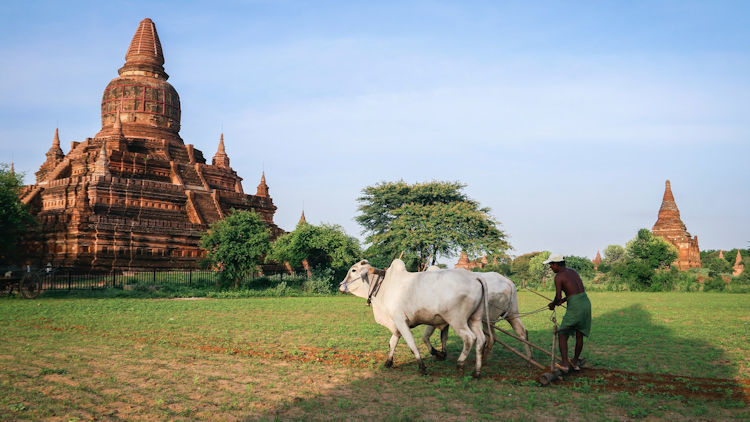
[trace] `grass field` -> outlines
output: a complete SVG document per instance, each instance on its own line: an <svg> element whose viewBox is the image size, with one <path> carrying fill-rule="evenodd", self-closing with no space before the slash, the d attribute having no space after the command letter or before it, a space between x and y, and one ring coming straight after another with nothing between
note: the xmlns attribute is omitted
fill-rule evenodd
<svg viewBox="0 0 750 422"><path fill-rule="evenodd" d="M4 337L0 345L0 420L135 420L247 420L334 420L363 419L390 420L497 420L503 418L522 420L663 418L685 420L750 420L750 295L663 293L591 293L594 317L592 335L583 351L589 367L550 386L541 388L535 381L540 372L497 345L479 380L456 376L455 361L462 344L451 332L448 361L439 362L426 355L429 376L419 376L413 356L403 341L399 344L393 369L383 369L390 333L374 322L370 308L361 299L349 296L303 298L166 300L146 299L0 299L0 325ZM546 311L524 318L531 340L547 347L551 344L550 312ZM520 292L521 312L540 308L547 301L529 293ZM423 328L414 329L419 338Z"/></svg>

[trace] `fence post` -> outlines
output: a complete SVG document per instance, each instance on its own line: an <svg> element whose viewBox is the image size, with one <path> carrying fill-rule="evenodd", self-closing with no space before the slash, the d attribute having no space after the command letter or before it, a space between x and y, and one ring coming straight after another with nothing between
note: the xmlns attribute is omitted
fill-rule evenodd
<svg viewBox="0 0 750 422"><path fill-rule="evenodd" d="M114 287L115 283L115 272L113 268L112 275L111 287Z"/></svg>
<svg viewBox="0 0 750 422"><path fill-rule="evenodd" d="M155 286L156 282L156 272L157 272L156 268L154 268L153 273L153 283Z"/></svg>
<svg viewBox="0 0 750 422"><path fill-rule="evenodd" d="M192 268L190 268L189 271L189 285L192 286Z"/></svg>
<svg viewBox="0 0 750 422"><path fill-rule="evenodd" d="M68 269L68 275L67 279L68 283L68 291L70 291L72 286L71 285L71 269Z"/></svg>

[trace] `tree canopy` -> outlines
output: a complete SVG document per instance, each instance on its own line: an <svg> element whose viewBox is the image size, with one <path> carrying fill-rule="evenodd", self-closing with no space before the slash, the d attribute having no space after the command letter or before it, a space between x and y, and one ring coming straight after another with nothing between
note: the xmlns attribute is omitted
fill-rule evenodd
<svg viewBox="0 0 750 422"><path fill-rule="evenodd" d="M529 282L534 285L539 284L546 286L547 281L554 281L554 273L548 264L544 264L544 261L548 259L551 253L548 251L543 251L530 258L527 273L529 278Z"/></svg>
<svg viewBox="0 0 750 422"><path fill-rule="evenodd" d="M227 217L212 224L207 232L201 239L201 247L207 251L207 258L210 263L222 269L225 279L233 281L236 288L242 279L252 276L253 273L263 261L263 257L270 249L268 228L259 215L253 212L241 210L234 210Z"/></svg>
<svg viewBox="0 0 750 422"><path fill-rule="evenodd" d="M665 286L658 285L666 282L670 282L671 278L667 277L665 272L678 257L677 249L661 237L655 236L647 229L643 228L639 230L635 238L627 243L625 249L625 257L612 265L612 273L630 284L632 290L662 290Z"/></svg>
<svg viewBox="0 0 750 422"><path fill-rule="evenodd" d="M605 248L604 253L604 258L602 259L602 263L607 265L611 265L621 260L625 257L625 248L619 245L613 244L614 245L609 245Z"/></svg>
<svg viewBox="0 0 750 422"><path fill-rule="evenodd" d="M587 258L573 255L563 257L565 258L566 267L573 269L582 277L593 277L595 273L594 266L593 262Z"/></svg>
<svg viewBox="0 0 750 422"><path fill-rule="evenodd" d="M336 279L343 278L344 274L353 263L362 257L362 252L357 239L346 234L341 226L323 224L319 226L303 222L297 225L295 230L280 237L273 242L271 251L267 257L267 260L282 262L288 261L292 266L300 266L303 259L307 259L311 268L318 269L329 267L335 271Z"/></svg>
<svg viewBox="0 0 750 422"><path fill-rule="evenodd" d="M447 182L435 181L424 183L408 184L403 181L385 182L363 188L363 195L358 198L360 214L355 219L363 227L367 242L371 245L367 252L371 260L388 263L402 251L407 255L404 260L408 263L410 256L420 267L435 263L438 256L455 256L463 249L471 259L483 255L503 255L510 247L503 232L498 227L500 223L491 216L488 208L480 208L479 203L469 198L462 190L466 186L458 182Z"/></svg>
<svg viewBox="0 0 750 422"><path fill-rule="evenodd" d="M0 262L8 262L13 260L18 247L18 243L23 233L35 224L35 221L29 212L28 207L19 200L19 192L22 186L22 175L9 170L7 164L0 164Z"/></svg>

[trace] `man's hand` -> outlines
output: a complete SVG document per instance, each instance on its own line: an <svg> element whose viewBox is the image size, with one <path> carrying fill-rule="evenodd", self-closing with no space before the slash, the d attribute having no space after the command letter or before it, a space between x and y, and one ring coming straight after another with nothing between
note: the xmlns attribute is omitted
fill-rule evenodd
<svg viewBox="0 0 750 422"><path fill-rule="evenodd" d="M554 309L556 305L555 301L553 301L548 304L548 308L551 310L555 310Z"/></svg>

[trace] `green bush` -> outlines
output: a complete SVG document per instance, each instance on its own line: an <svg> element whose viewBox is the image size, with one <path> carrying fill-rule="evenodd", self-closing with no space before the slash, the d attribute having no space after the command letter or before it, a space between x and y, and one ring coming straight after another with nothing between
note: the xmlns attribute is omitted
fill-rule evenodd
<svg viewBox="0 0 750 422"><path fill-rule="evenodd" d="M318 294L330 294L332 293L335 281L334 277L336 272L331 268L316 268L310 278L303 283L302 290L307 293Z"/></svg>
<svg viewBox="0 0 750 422"><path fill-rule="evenodd" d="M565 256L566 267L573 269L583 278L591 278L595 275L594 264L588 258L576 256Z"/></svg>
<svg viewBox="0 0 750 422"><path fill-rule="evenodd" d="M648 289L650 291L671 291L676 283L678 276L679 271L674 267L669 270L663 271L658 271L652 275Z"/></svg>
<svg viewBox="0 0 750 422"><path fill-rule="evenodd" d="M732 265L724 259L717 257L708 257L706 260L702 262L702 267L709 269L709 277L715 277L721 274L731 274L733 270Z"/></svg>
<svg viewBox="0 0 750 422"><path fill-rule="evenodd" d="M712 277L705 281L703 290L707 292L710 291L723 291L727 290L727 283L719 276L715 277Z"/></svg>

